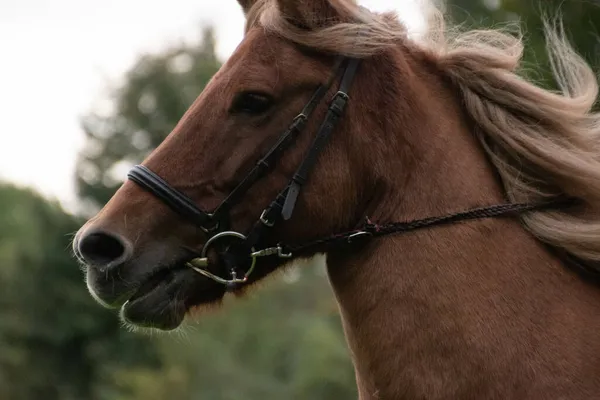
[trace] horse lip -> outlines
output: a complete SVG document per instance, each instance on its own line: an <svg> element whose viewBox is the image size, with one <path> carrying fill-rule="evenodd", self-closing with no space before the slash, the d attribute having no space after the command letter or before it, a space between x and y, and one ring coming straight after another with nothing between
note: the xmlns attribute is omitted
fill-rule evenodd
<svg viewBox="0 0 600 400"><path fill-rule="evenodd" d="M177 292L177 288L181 283L176 280L177 271L167 272L172 275L168 280L158 280L149 284L145 283L142 285L148 285L142 290L138 289L121 307L120 316L123 321L128 324L140 327L154 328L167 331L177 328L182 322L185 317L187 310L184 303L173 294ZM165 279L169 276L165 275Z"/></svg>
<svg viewBox="0 0 600 400"><path fill-rule="evenodd" d="M89 292L95 300L105 308L114 309L120 308L124 304L135 296L146 285L148 285L159 276L167 274L171 270L178 269L172 264L170 265L160 265L148 272L121 279L121 274L117 274L109 277L101 273L100 278L90 278L89 271L86 279ZM124 263L113 268L120 269L126 268L126 264ZM154 286L161 281L156 281Z"/></svg>
<svg viewBox="0 0 600 400"><path fill-rule="evenodd" d="M118 308L132 296L137 289L138 285L134 287L127 285L123 286L120 290L115 290L114 279L112 285L107 282L102 282L102 284L98 284L97 279L90 277L89 269L86 278L86 284L89 292L93 299L102 306L109 309L113 309Z"/></svg>
<svg viewBox="0 0 600 400"><path fill-rule="evenodd" d="M210 286L205 286L208 281L203 277L182 264L159 271L142 284L130 298L121 307L120 316L123 322L136 327L151 328L168 331L176 328L182 323L190 309L198 305L218 301L223 295L222 286L210 281ZM202 288L198 288L201 281Z"/></svg>
<svg viewBox="0 0 600 400"><path fill-rule="evenodd" d="M132 293L127 300L128 301L132 302L139 298L143 297L147 294L152 292L158 287L165 284L165 280L169 278L169 284L173 279L173 275L178 271L182 270L187 267L178 265L172 266L160 266L156 268L139 281Z"/></svg>
<svg viewBox="0 0 600 400"><path fill-rule="evenodd" d="M164 330L175 329L190 309L196 306L217 301L224 296L223 286L195 272L186 264L192 257L186 254L186 258L179 258L173 263L158 265L151 269L141 273L141 265L119 265L120 272L108 277L103 274L88 276L88 288L93 298L104 307L112 309L120 309L121 319L125 324L142 328L146 327ZM125 269L133 272L124 275ZM139 272L134 274L136 268Z"/></svg>

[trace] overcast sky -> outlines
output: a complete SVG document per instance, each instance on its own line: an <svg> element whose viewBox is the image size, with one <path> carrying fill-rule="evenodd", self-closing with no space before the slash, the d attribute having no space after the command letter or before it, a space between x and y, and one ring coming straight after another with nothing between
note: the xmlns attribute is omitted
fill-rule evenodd
<svg viewBox="0 0 600 400"><path fill-rule="evenodd" d="M48 197L59 199L65 207L71 208L75 201L73 180L75 156L83 141L78 119L102 100L108 84L114 84L135 61L138 56L146 51L157 52L173 43L198 37L202 21L215 25L220 58L226 59L243 37L243 17L236 0L105 0L101 1L79 0L0 0L0 114L2 122L0 126L0 178L35 188ZM396 9L404 20L417 27L420 22L414 0L359 0L360 4L377 11Z"/></svg>

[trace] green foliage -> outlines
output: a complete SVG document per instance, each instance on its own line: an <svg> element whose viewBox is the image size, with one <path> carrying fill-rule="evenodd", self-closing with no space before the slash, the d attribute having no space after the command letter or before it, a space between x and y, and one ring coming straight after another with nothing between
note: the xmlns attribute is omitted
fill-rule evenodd
<svg viewBox="0 0 600 400"><path fill-rule="evenodd" d="M466 28L498 26L518 22L522 27L525 34L526 46L521 72L526 76L544 87L552 89L558 89L556 83L552 77L548 58L546 52L546 44L543 29L542 17L563 23L568 38L582 56L593 65L597 66L599 62L598 56L600 48L600 42L598 38L598 26L600 26L600 2L588 0L526 0L446 0L453 21L464 22Z"/></svg>
<svg viewBox="0 0 600 400"><path fill-rule="evenodd" d="M81 199L96 209L107 202L122 182L122 167L139 162L156 147L172 129L220 66L215 53L215 43L212 29L205 29L203 38L198 46L182 45L157 55L148 54L140 58L134 67L126 74L123 85L114 92L113 111L103 114L93 113L83 118L83 129L86 135L86 147L79 156L76 175L79 195Z"/></svg>
<svg viewBox="0 0 600 400"><path fill-rule="evenodd" d="M64 212L57 204L47 201L32 191L2 184L0 192L0 311L0 398L15 400L38 399L58 400L101 399L96 389L108 369L120 364L122 369L129 365L148 364L159 361L145 344L146 338L126 336L112 313L100 308L90 297L83 283L83 275L70 253L71 236L82 222ZM117 346L137 353L128 359L115 351ZM110 382L103 382L107 389L114 385Z"/></svg>

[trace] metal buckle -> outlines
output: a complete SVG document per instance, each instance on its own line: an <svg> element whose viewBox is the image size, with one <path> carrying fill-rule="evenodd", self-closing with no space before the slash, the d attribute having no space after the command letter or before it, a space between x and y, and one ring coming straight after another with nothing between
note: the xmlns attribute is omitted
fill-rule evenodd
<svg viewBox="0 0 600 400"><path fill-rule="evenodd" d="M339 97L346 101L349 100L349 95L346 93L342 91L337 91L335 95L333 96L334 98Z"/></svg>
<svg viewBox="0 0 600 400"><path fill-rule="evenodd" d="M212 213L206 213L207 217L209 220L214 222L214 225L211 227L200 226L200 228L203 232L208 233L209 233L218 229L220 225L220 223L218 220L214 221L214 214Z"/></svg>
<svg viewBox="0 0 600 400"><path fill-rule="evenodd" d="M267 213L267 209L265 209L261 214L259 219L261 223L268 227L273 227L274 225L274 220L273 222L269 222L265 217L266 213Z"/></svg>

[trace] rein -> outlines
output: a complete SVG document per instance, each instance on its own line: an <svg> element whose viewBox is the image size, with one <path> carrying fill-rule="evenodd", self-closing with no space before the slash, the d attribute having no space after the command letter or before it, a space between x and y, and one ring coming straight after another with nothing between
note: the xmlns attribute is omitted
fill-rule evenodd
<svg viewBox="0 0 600 400"><path fill-rule="evenodd" d="M401 234L438 226L455 224L467 221L520 215L529 211L538 211L546 209L572 205L575 200L568 198L564 198L535 204L523 203L516 203L502 204L476 208L446 215L413 220L405 222L395 222L384 224L373 223L367 216L364 224L358 229L338 233L311 241L299 244L291 245L280 244L257 251L252 250L247 256L251 259L251 265L243 279L239 279L235 282L220 277L205 270L209 263L205 250L200 257L188 261L187 265L195 271L212 279L217 282L230 286L235 283L245 283L255 266L258 258L272 256L276 256L283 259L324 252L330 249L351 245L355 246L363 244L372 239L397 234ZM575 264L581 271L590 275L594 270L582 264ZM242 235L236 236L237 232L223 232L224 236L231 235L243 240L246 238ZM205 245L204 249L208 248L210 240ZM595 277L600 280L600 275ZM576 260L570 260L573 264Z"/></svg>
<svg viewBox="0 0 600 400"><path fill-rule="evenodd" d="M359 65L359 59L340 58L335 62L334 72L327 83L318 87L309 101L271 148L256 164L253 168L211 214L197 207L191 199L170 185L146 166L136 165L128 172L128 178L160 199L174 211L202 229L209 236L198 256L185 263L195 271L225 286L230 291L247 282L256 265L258 259L264 257L275 257L287 259L346 245L355 245L370 239L432 227L457 223L464 221L515 215L530 211L539 210L571 203L571 199L557 199L536 204L518 203L494 205L446 215L409 221L384 224L374 224L368 218L360 228L335 234L309 242L295 245L282 244L257 250L262 238L281 220L290 220L299 195L337 123L342 116L349 98L349 90ZM276 162L304 129L311 115L329 90L335 79L341 74L339 88L331 100L326 116L303 160L290 181L263 212L247 234L230 230L229 212L234 205L239 202L250 187L269 172ZM215 248L228 277L224 278L209 271L208 249ZM249 264L245 271L239 267Z"/></svg>
<svg viewBox="0 0 600 400"><path fill-rule="evenodd" d="M302 254L313 253L317 249L346 244L354 244L359 240L366 240L396 234L406 233L438 226L454 224L471 220L477 220L519 215L529 211L538 211L554 207L571 205L574 200L566 197L566 199L556 199L541 203L534 204L524 203L517 203L501 204L477 208L445 215L413 220L405 222L395 222L384 224L373 223L367 216L366 221L360 229L340 233L298 245L280 247L284 253Z"/></svg>

